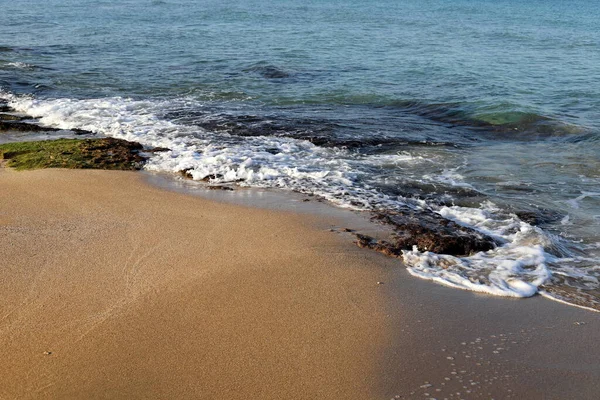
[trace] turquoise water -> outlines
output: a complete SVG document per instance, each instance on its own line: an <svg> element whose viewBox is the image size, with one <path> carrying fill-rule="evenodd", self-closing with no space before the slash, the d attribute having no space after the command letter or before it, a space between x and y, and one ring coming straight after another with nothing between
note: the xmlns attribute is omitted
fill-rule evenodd
<svg viewBox="0 0 600 400"><path fill-rule="evenodd" d="M0 94L16 108L41 117L43 123L66 128L75 127L170 148L172 153L152 159L148 168L166 173L188 168L197 180L211 174L223 181L245 180L243 184L312 192L346 208L393 210L407 205L424 207L493 235L504 245L492 254L450 260L456 268L442 271L435 256L417 252L404 257L413 274L463 288L504 295L529 295L540 292L586 306L598 307L600 264L600 13L594 1L461 0L455 1L247 1L230 4L214 1L12 1L2 5L0 20ZM536 224L522 217L524 212L536 215ZM516 281L531 285L525 291Z"/></svg>
<svg viewBox="0 0 600 400"><path fill-rule="evenodd" d="M599 11L594 2L588 1L426 1L247 1L229 5L216 1L137 1L21 1L4 4L0 22L3 46L3 62L19 61L49 69L26 74L33 84L43 85L53 95L193 96L202 99L251 99L270 104L396 104L403 101L452 104L472 116L485 116L494 121L507 121L512 118L493 115L515 112L533 113L580 125L597 127L600 101L600 54ZM280 79L265 79L261 73L268 65L280 70L286 75ZM11 86L11 73L1 74L5 85Z"/></svg>

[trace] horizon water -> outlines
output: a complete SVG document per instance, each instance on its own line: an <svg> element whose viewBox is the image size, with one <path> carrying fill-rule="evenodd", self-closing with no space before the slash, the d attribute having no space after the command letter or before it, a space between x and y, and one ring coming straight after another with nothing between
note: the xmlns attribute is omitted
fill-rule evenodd
<svg viewBox="0 0 600 400"><path fill-rule="evenodd" d="M500 244L496 249L462 258L411 250L401 257L411 274L450 286L502 296L525 297L537 294L600 311L600 13L591 1L445 0L416 1L257 0L230 4L213 1L160 0L92 1L61 0L46 2L25 0L4 5L0 20L0 97L17 110L39 118L43 125L68 129L78 128L171 150L153 155L146 166L147 170L173 174L186 169L197 180L213 175L212 182L292 190L318 196L338 206L356 210L392 212L405 207L427 209L494 237Z"/></svg>

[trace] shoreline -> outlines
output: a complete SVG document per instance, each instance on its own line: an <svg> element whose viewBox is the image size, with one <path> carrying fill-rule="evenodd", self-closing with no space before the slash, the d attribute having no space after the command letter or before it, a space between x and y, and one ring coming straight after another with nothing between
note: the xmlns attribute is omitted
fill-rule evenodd
<svg viewBox="0 0 600 400"><path fill-rule="evenodd" d="M230 190L214 190L204 182L185 179L178 179L169 174L139 170L145 182L162 189L218 202L247 207L276 211L283 211L314 216L332 217L342 222L337 224L322 227L339 234L345 234L355 243L359 240L357 235L364 235L379 240L387 241L393 234L393 228L388 225L375 222L371 211L359 211L338 207L326 201L305 194L277 189L270 188L248 187L235 186ZM547 300L595 313L600 313L597 309L561 299L543 290L539 290L534 296L520 298L524 300L533 297L542 297ZM414 275L409 273L413 278L433 282L453 289L507 299L511 296L497 296L486 292L469 289L447 283ZM406 269L401 258L397 256L395 263ZM368 248L365 250L379 251L375 249Z"/></svg>
<svg viewBox="0 0 600 400"><path fill-rule="evenodd" d="M595 314L541 298L505 299L452 289L412 277L391 258L356 247L348 237L330 232L328 225L346 225L340 218L261 209L208 200L151 186L142 174L91 170L41 170L22 172L1 168L0 173L0 257L4 261L0 334L6 356L0 366L2 385L0 398L369 398L594 398L600 389L600 352L595 345L600 337L600 321Z"/></svg>
<svg viewBox="0 0 600 400"><path fill-rule="evenodd" d="M549 299L591 311L598 311L594 294L588 295L588 286L576 286L574 291L569 283L562 284L548 281L552 273L540 259L547 261L546 257L550 255L543 246L542 254L532 258L522 247L535 252L539 251L532 243L545 237L536 237L516 246L517 240L508 236L506 232L524 233L524 238L548 217L534 212L518 211L505 215L506 221L493 221L494 217L484 216L483 228L470 220L472 210L445 206L439 210L403 205L398 209L373 210L364 212L355 211L352 220L357 228L342 228L339 233L351 233L359 247L377 251L407 263L413 275L455 288L503 296L525 297L540 294ZM151 163L151 154L172 151L168 148L108 137L83 138L78 136L95 136L94 132L73 128L70 134L79 138L52 140L35 138L30 142L11 143L12 139L0 146L0 163L17 169L62 168L140 170L146 162ZM323 208L325 215L334 213L346 221L350 215L345 207L318 207L295 204L288 206L287 198L302 198L302 202L316 201L326 203L328 198L318 192L306 195L285 193L277 194L275 189L241 188L227 180L221 184L219 174L193 176L190 168L178 169L177 174L188 179L178 180L172 174L150 166L146 176L150 182L166 189L193 194L199 188L211 190L215 194L202 193L202 197L238 204L264 208L264 201L268 198L268 209L313 213ZM64 134L63 130L53 127L43 127L36 122L37 118L21 113L6 105L0 115L0 119L8 118L1 132L44 132L51 135ZM496 268L494 272L501 271L499 281L486 274L484 267L470 271L471 256L487 253L492 253L492 265L496 262L513 264L509 271L505 268ZM533 284L527 274L531 266L535 266ZM486 227L485 223L499 223L503 229ZM508 255L502 255L502 251L509 243ZM435 269L428 268L432 259ZM235 192L235 196L230 196L227 192Z"/></svg>
<svg viewBox="0 0 600 400"><path fill-rule="evenodd" d="M268 398L337 397L359 398L372 397L375 360L383 332L376 328L386 322L375 283L365 278L373 273L343 253L341 240L327 231L309 229L311 222L288 213L275 213L214 203L189 196L162 191L143 183L140 175L127 172L46 170L19 172L4 169L0 171L2 186L2 259L7 263L3 272L2 343L8 355L2 363L2 398Z"/></svg>

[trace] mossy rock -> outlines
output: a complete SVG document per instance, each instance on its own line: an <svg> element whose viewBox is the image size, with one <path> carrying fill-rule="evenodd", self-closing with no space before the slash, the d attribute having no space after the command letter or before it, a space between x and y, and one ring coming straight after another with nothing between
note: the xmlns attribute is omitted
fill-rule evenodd
<svg viewBox="0 0 600 400"><path fill-rule="evenodd" d="M101 139L62 139L54 140L0 144L0 159L7 160L6 166L20 170L48 168L93 169L124 170L139 170L146 159L138 153L143 148L141 144L113 138L103 138Z"/></svg>

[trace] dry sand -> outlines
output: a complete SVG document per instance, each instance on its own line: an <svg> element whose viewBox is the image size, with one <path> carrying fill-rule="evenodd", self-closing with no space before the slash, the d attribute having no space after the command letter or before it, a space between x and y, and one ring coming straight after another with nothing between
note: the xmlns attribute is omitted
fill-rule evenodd
<svg viewBox="0 0 600 400"><path fill-rule="evenodd" d="M541 299L507 300L454 290L409 277L398 261L354 247L348 234L331 233L327 227L339 220L225 204L156 188L144 183L141 173L49 170L22 172L0 169L0 399L136 399L294 399L485 398L596 399L600 390L600 315Z"/></svg>

